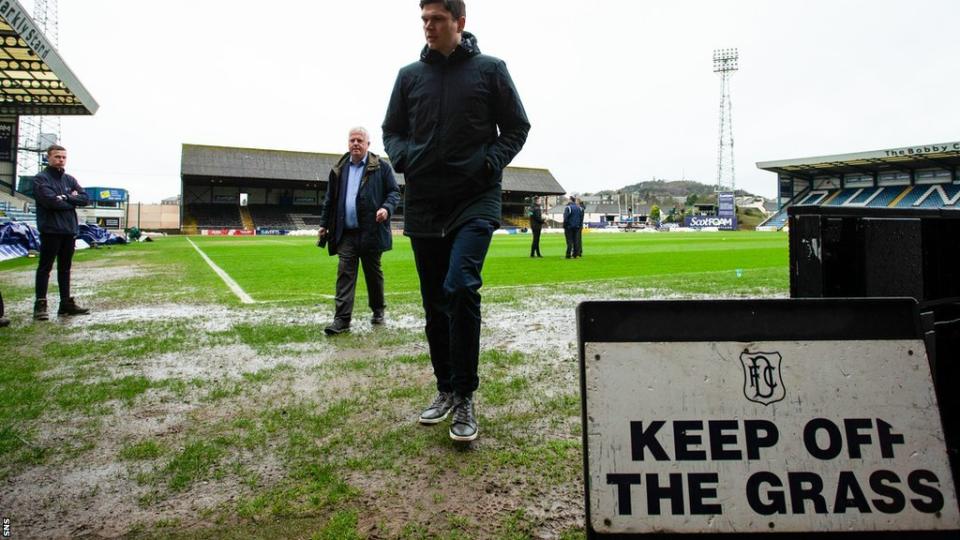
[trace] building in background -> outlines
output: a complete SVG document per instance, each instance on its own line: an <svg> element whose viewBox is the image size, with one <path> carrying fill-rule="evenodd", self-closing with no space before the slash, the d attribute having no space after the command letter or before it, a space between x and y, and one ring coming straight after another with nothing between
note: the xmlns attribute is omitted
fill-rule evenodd
<svg viewBox="0 0 960 540"><path fill-rule="evenodd" d="M188 234L232 234L316 229L319 225L321 204L327 187L329 172L343 154L183 144L181 159L181 230ZM565 191L547 169L508 166L502 173L503 227L527 227L527 210L533 196L562 195ZM393 229L403 228L402 202L391 219ZM406 182L402 174L396 174L402 193Z"/></svg>

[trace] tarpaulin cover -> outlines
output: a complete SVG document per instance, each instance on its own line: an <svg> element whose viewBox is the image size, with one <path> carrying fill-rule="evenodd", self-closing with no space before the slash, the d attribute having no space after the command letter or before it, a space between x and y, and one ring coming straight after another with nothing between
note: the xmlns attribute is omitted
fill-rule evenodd
<svg viewBox="0 0 960 540"><path fill-rule="evenodd" d="M126 244L126 239L110 232L98 226L89 224L81 223L79 226L79 230L77 238L82 240L91 245L99 245Z"/></svg>
<svg viewBox="0 0 960 540"><path fill-rule="evenodd" d="M7 222L5 223L0 223L0 260L6 260L27 255L28 251L39 251L40 244L38 231L30 226L20 222Z"/></svg>

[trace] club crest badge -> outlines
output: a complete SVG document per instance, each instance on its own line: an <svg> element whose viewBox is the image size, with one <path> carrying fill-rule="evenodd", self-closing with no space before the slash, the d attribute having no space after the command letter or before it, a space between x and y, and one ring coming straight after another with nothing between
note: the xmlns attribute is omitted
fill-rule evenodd
<svg viewBox="0 0 960 540"><path fill-rule="evenodd" d="M777 352L754 352L744 351L740 356L744 377L743 391L745 396L748 400L766 405L780 401L785 398L785 390L781 374L781 366L782 356Z"/></svg>

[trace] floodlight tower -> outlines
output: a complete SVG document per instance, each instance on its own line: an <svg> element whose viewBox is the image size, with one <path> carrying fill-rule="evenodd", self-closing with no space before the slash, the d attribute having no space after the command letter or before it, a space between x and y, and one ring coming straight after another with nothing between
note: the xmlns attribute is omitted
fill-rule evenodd
<svg viewBox="0 0 960 540"><path fill-rule="evenodd" d="M730 78L738 69L738 49L715 49L713 53L713 71L720 74L721 80L721 90L718 157L717 166L717 192L730 191L735 192L736 188L734 154L734 142L732 124L732 105L730 93Z"/></svg>
<svg viewBox="0 0 960 540"><path fill-rule="evenodd" d="M61 126L61 120L59 116L23 116L20 120L20 126L18 150L18 175L35 175L40 169L44 153L49 145L60 142ZM57 48L59 31L58 22L58 0L35 0L33 14L34 21L53 46Z"/></svg>

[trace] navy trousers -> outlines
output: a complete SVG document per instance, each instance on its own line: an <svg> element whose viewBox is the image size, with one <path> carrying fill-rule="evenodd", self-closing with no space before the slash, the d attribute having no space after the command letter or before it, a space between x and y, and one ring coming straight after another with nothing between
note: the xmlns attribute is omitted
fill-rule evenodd
<svg viewBox="0 0 960 540"><path fill-rule="evenodd" d="M576 241L577 229L571 228L564 228L564 231L566 243L566 248L565 257L570 258L576 255L577 252L576 247Z"/></svg>
<svg viewBox="0 0 960 540"><path fill-rule="evenodd" d="M479 386L478 367L481 320L481 297L479 291L482 285L481 271L496 225L485 219L477 219L468 222L445 238L411 238L426 320L425 330L438 390L442 392L454 392L462 396L470 396Z"/></svg>

